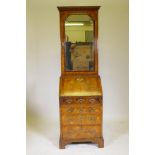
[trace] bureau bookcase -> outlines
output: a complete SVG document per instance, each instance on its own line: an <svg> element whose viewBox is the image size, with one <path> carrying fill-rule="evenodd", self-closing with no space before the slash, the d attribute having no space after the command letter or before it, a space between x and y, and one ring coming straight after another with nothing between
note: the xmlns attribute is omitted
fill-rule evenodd
<svg viewBox="0 0 155 155"><path fill-rule="evenodd" d="M101 82L100 77L98 74L98 15L99 6L67 6L65 7L58 7L59 12L60 16L60 31L61 53L61 72L59 90L59 96L60 118L60 139L59 146L61 149L65 148L65 145L75 142L90 142L98 144L100 148L104 147L104 141L102 133L103 131L103 95Z"/></svg>

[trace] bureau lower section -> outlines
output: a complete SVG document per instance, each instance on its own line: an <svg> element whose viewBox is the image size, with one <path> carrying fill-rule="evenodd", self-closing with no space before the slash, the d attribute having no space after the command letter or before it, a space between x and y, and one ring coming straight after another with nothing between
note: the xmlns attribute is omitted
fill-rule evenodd
<svg viewBox="0 0 155 155"><path fill-rule="evenodd" d="M92 97L60 97L60 127L61 125L60 131L61 129L60 136L60 148L65 148L65 144L66 145L73 142L90 142L97 143L99 147L103 147L104 143L103 144L102 131L102 108L103 110L102 103L102 96L98 96L94 97L90 96Z"/></svg>

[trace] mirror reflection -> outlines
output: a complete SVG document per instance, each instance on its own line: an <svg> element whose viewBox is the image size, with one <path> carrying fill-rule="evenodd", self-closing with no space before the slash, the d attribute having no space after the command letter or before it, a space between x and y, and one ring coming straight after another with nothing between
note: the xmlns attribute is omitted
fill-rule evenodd
<svg viewBox="0 0 155 155"><path fill-rule="evenodd" d="M94 39L93 20L87 15L71 15L66 19L65 24L65 70L68 71L93 71L94 69L94 47L93 43Z"/></svg>

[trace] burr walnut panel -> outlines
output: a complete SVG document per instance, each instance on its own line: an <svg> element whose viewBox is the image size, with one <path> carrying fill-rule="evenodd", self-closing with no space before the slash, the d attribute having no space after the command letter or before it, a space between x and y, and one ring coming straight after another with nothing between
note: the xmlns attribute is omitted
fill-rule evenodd
<svg viewBox="0 0 155 155"><path fill-rule="evenodd" d="M87 114L92 114L96 113L100 114L101 113L101 109L102 107L98 105L88 106L73 106L75 105L71 106L65 106L67 105L63 106L62 104L61 109L61 113L65 115L68 113L71 114L82 114L80 113Z"/></svg>
<svg viewBox="0 0 155 155"><path fill-rule="evenodd" d="M78 126L64 126L62 130L63 134L63 138L69 139L68 138L72 139L76 139L89 138L96 138L96 136L101 137L101 127L99 126L91 126L93 125L87 126L82 126L76 125Z"/></svg>
<svg viewBox="0 0 155 155"><path fill-rule="evenodd" d="M80 105L90 105L92 106L97 105L101 105L102 101L102 96L89 96L85 97L87 96L78 97L74 97L70 96L71 97L62 97L60 98L62 105L66 106L73 105L77 105L75 106Z"/></svg>
<svg viewBox="0 0 155 155"><path fill-rule="evenodd" d="M92 125L101 124L101 117L99 115L93 114L84 114L86 115L79 114L81 115L77 114L73 114L71 115L65 114L67 115L62 115L62 125L89 125L94 124Z"/></svg>
<svg viewBox="0 0 155 155"><path fill-rule="evenodd" d="M80 75L76 76L62 76L60 80L60 95L63 96L81 96L81 94L84 96L98 96L102 95L102 91L100 77L98 76L89 76Z"/></svg>

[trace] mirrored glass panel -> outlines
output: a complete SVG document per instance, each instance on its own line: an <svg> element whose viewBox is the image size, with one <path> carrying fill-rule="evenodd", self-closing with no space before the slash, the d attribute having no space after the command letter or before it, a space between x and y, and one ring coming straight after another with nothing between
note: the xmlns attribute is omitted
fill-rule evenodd
<svg viewBox="0 0 155 155"><path fill-rule="evenodd" d="M65 24L65 70L68 71L93 71L94 69L94 31L93 20L87 15L71 15L66 19Z"/></svg>

